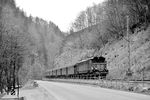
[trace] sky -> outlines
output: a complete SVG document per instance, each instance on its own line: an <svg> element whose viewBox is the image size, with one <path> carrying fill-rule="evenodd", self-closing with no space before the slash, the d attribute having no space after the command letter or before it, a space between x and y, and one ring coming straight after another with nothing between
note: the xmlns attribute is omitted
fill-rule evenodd
<svg viewBox="0 0 150 100"><path fill-rule="evenodd" d="M69 30L69 27L70 25L75 19L80 12L81 11L85 10L88 7L93 5L93 3L97 4L102 2L105 0L15 0L17 5L21 9L26 12L27 16L32 15L34 17L38 17L43 19L47 21L51 21L57 25L60 29L60 30L65 32Z"/></svg>

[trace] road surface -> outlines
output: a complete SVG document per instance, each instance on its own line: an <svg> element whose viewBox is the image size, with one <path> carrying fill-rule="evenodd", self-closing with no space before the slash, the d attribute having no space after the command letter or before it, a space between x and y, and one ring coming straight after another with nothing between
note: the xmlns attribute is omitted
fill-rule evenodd
<svg viewBox="0 0 150 100"><path fill-rule="evenodd" d="M44 81L37 81L39 85L45 89L48 93L50 95L54 97L53 100L55 97L55 100L150 100L150 96L149 95L145 95L141 94L127 92L115 90L102 88L98 87L96 87L85 85L81 85L65 83L52 82Z"/></svg>

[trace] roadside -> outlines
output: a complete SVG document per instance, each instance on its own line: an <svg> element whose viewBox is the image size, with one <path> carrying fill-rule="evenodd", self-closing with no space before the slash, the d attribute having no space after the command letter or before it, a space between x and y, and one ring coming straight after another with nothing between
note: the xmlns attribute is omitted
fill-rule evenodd
<svg viewBox="0 0 150 100"><path fill-rule="evenodd" d="M80 85L71 83L72 84L61 82L44 81L37 81L48 93L52 95L57 99L54 100L111 100L113 96L113 100L150 100L150 96L148 95L146 95L135 93L123 91L119 91L117 90L104 88L98 87L95 85L83 85L85 84ZM53 100L55 99L50 99Z"/></svg>
<svg viewBox="0 0 150 100"><path fill-rule="evenodd" d="M150 84L149 82L144 84L143 86L143 83L135 82L133 82L129 81L131 82L123 81L118 81L114 80L116 81L104 80L93 80L77 79L43 79L47 81L62 82L69 83L85 85L85 84L87 85L96 86L104 88L113 89L118 90L131 92L143 94L150 95Z"/></svg>
<svg viewBox="0 0 150 100"><path fill-rule="evenodd" d="M20 89L19 96L20 97L24 97L24 100L55 100L51 98L53 98L53 97L49 95L51 94L49 94L40 86L35 82L37 81L31 81L31 80L28 82L27 83L24 87ZM17 95L11 96L13 95L6 95L2 97L2 99L6 99L7 97L8 100L12 98L17 98Z"/></svg>
<svg viewBox="0 0 150 100"><path fill-rule="evenodd" d="M1 98L6 94L0 94L0 98Z"/></svg>

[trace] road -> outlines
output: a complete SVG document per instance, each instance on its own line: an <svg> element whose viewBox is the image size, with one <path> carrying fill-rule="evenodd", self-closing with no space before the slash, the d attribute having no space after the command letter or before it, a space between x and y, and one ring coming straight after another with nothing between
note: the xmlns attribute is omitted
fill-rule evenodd
<svg viewBox="0 0 150 100"><path fill-rule="evenodd" d="M55 99L56 100L150 100L150 96L149 95L145 95L141 94L133 93L122 91L115 90L102 88L98 87L91 86L85 85L81 85L65 83L52 82L44 81L37 81L39 85L45 89L48 93L50 95L54 97Z"/></svg>

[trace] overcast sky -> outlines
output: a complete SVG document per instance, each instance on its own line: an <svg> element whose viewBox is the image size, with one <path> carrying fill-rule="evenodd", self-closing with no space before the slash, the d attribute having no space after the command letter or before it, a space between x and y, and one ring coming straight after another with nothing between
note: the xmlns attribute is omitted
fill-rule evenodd
<svg viewBox="0 0 150 100"><path fill-rule="evenodd" d="M71 22L73 22L79 13L81 11L85 10L88 6L92 6L94 2L96 4L97 4L105 0L16 0L16 4L28 14L26 15L30 15L30 14L34 17L38 16L39 17L44 19L48 21L51 21L57 25L61 30L62 31L67 31L69 28Z"/></svg>

